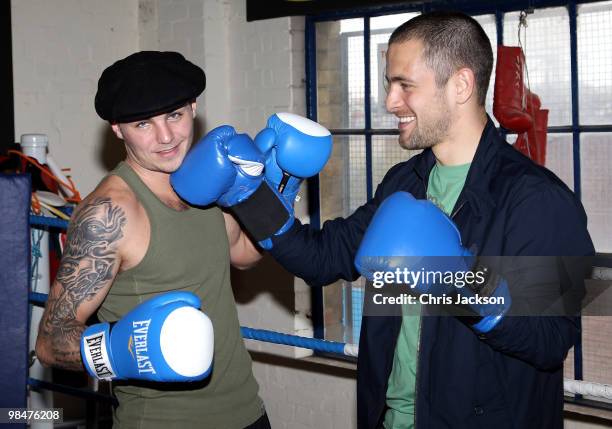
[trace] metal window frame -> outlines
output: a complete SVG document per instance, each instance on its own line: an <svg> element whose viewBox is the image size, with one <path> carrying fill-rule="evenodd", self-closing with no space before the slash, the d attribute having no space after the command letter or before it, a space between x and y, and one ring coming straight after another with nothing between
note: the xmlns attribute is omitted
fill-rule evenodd
<svg viewBox="0 0 612 429"><path fill-rule="evenodd" d="M414 5L380 6L354 9L346 12L336 12L306 17L305 29L306 73L306 105L308 117L317 121L316 50L316 23L354 18L362 18L364 23L363 32L364 44L364 106L365 122L363 128L340 129L331 129L332 135L360 135L365 137L366 159L366 195L369 200L373 194L372 171L372 135L399 135L396 129L372 129L371 124L371 98L370 41L371 32L370 19L377 16L411 12L425 12L438 9L455 9L473 15L493 14L496 18L497 44L503 44L503 19L505 13L531 9L538 9L554 7L566 7L568 11L570 34L571 102L571 125L548 127L548 133L572 133L574 191L580 200L582 195L581 191L580 138L581 133L612 132L612 123L604 125L580 125L579 116L579 91L577 49L577 8L579 4L597 3L603 0L503 0L492 2L477 0L464 0L458 1L440 0ZM314 333L315 338L324 338L323 295L321 287L314 287L312 291L312 309ZM318 177L309 181L309 201L313 202L309 209L312 225L318 228L321 224ZM583 380L582 346L581 334L574 348L574 369L575 379ZM596 266L612 267L612 255L597 254ZM575 395L571 402L583 401L581 395ZM591 406L590 401L585 401L584 405Z"/></svg>

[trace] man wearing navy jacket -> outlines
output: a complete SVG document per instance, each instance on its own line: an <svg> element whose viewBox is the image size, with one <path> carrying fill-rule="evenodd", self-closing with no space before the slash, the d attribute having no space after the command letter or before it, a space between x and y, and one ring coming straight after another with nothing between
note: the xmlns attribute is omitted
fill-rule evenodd
<svg viewBox="0 0 612 429"><path fill-rule="evenodd" d="M287 222L279 222L279 230L264 241L273 257L289 271L315 286L327 285L339 279L354 280L360 277L353 262L365 233L383 200L400 190L418 199L428 199L449 215L459 231L462 245L482 256L523 257L555 257L555 275L521 277L521 290L565 289L569 278L583 279L574 267L562 265L566 257L593 255L594 249L586 227L586 217L583 207L566 185L548 170L537 165L503 141L484 108L493 60L490 42L480 25L467 15L450 12L433 12L416 17L396 29L390 37L386 60L387 110L398 118L399 144L406 149L423 149L422 153L389 169L373 198L350 216L326 222L320 231L295 220L288 229ZM460 317L364 316L359 344L357 409L359 428L496 428L561 428L563 424L563 361L579 334L577 319L570 313L548 316L516 317L509 313L484 330ZM410 219L397 218L396 224L388 224L388 231L382 242L402 236L410 240ZM280 177L282 166L266 162L266 178ZM579 280L572 288L579 301L585 290Z"/></svg>
<svg viewBox="0 0 612 429"><path fill-rule="evenodd" d="M460 231L464 247L477 248L480 255L517 256L579 256L595 252L586 227L586 216L580 202L553 173L534 164L504 141L485 112L485 99L493 63L490 41L477 22L463 14L436 12L419 16L395 30L388 43L386 78L388 84L387 109L399 119L399 144L406 149L424 149L423 153L393 167L386 175L372 199L347 218L326 222L320 232L297 221L287 232L273 239L272 255L287 269L314 285L326 285L338 279L354 280L359 276L352 264L362 237L381 202L396 191L407 191L419 200L431 196L450 215ZM456 317L363 317L358 366L358 427L363 428L546 428L562 428L563 390L562 364L579 333L575 318L559 316L541 317L506 317L484 336ZM413 387L410 393L401 384Z"/></svg>

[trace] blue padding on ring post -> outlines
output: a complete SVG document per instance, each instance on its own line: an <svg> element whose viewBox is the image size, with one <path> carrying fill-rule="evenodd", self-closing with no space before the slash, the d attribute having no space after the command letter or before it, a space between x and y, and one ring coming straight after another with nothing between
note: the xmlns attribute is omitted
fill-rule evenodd
<svg viewBox="0 0 612 429"><path fill-rule="evenodd" d="M28 301L30 266L30 254L29 211L31 195L31 181L29 175L10 175L0 174L0 259L2 266L0 270L0 338L0 408L8 408L27 407L28 347L29 320ZM25 428L25 424L0 425L0 427Z"/></svg>

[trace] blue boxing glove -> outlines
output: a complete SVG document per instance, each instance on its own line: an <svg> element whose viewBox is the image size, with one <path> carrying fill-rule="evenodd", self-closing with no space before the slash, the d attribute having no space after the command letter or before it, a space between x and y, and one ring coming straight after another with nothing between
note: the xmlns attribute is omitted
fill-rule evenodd
<svg viewBox="0 0 612 429"><path fill-rule="evenodd" d="M381 280L381 274L406 270L416 273L449 273L460 274L453 278L462 278L460 286L457 281L449 283L441 281L439 276L432 284L422 279L410 286L416 294L429 294L436 297L452 296L452 303L459 302L475 316L470 318L472 328L480 333L485 333L494 328L512 305L507 283L478 262L478 258L461 244L461 236L451 219L432 203L427 200L417 200L408 192L396 192L387 198L379 207L365 233L355 258L355 265L359 272L370 281ZM464 281L470 277L472 281Z"/></svg>
<svg viewBox="0 0 612 429"><path fill-rule="evenodd" d="M279 193L291 215L289 220L279 229L273 235L281 235L293 224L293 207L302 181L319 173L323 168L331 155L332 147L332 137L330 132L323 126L307 118L291 113L278 113L271 116L268 120L267 125L255 138L255 143L264 155L265 159L265 181ZM259 243L266 249L272 248L271 238Z"/></svg>
<svg viewBox="0 0 612 429"><path fill-rule="evenodd" d="M201 380L208 376L211 370L214 346L214 338L212 322L199 308L201 304L200 299L192 292L169 292L150 299L140 304L114 324L101 323L90 326L84 332L81 338L81 356L87 372L93 377L104 380L121 379L132 379L162 382L180 382Z"/></svg>
<svg viewBox="0 0 612 429"><path fill-rule="evenodd" d="M256 241L265 240L293 219L292 212L280 194L264 180L264 156L247 134L237 134L233 127L225 125L216 128L199 141L187 155L178 169L170 175L170 182L177 194L191 205L208 205L214 203L230 209Z"/></svg>
<svg viewBox="0 0 612 429"><path fill-rule="evenodd" d="M286 232L294 221L293 206L301 181L318 173L329 159L332 141L330 132L320 125L306 118L288 113L278 113L269 118L267 128L258 134L254 144L247 135L237 134L231 126L221 126L212 131L188 153L179 169L171 174L170 180L174 189L181 198L194 205L205 205L213 203L229 208L240 221L242 225L261 246L268 249L272 246L271 237ZM265 176L262 171L265 163Z"/></svg>
<svg viewBox="0 0 612 429"><path fill-rule="evenodd" d="M170 175L171 184L179 196L191 204L196 205L208 205L214 203L224 207L230 207L236 205L250 197L261 184L263 180L264 157L247 134L237 134L233 127L225 125L214 129L198 142L185 158L180 168Z"/></svg>
<svg viewBox="0 0 612 429"><path fill-rule="evenodd" d="M271 116L268 120L267 125L255 138L255 143L265 157L265 175L268 182L274 185L279 192L292 207L302 180L318 174L323 168L331 155L332 145L331 133L323 126L307 118L291 113L278 113Z"/></svg>

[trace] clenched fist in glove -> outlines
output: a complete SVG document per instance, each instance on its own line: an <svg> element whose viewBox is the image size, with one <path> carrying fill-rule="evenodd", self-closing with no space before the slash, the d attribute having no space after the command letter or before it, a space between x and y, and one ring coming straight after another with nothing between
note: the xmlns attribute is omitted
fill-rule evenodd
<svg viewBox="0 0 612 429"><path fill-rule="evenodd" d="M316 174L323 168L331 153L332 138L329 131L314 121L291 113L279 113L270 117L266 128L259 133L254 142L246 134L237 134L231 126L222 126L212 131L194 147L178 170L171 175L171 183L178 195L191 204L202 205L214 203L230 208L246 229L264 248L272 248L271 237L284 233L294 222L293 204L302 180Z"/></svg>
<svg viewBox="0 0 612 429"><path fill-rule="evenodd" d="M278 113L271 116L268 120L266 128L259 132L255 139L255 144L263 152L265 159L265 174L266 180L280 195L291 214L291 219L274 234L279 236L291 226L293 219L293 207L300 185L304 179L318 174L324 167L331 154L332 146L332 138L329 130L317 123L308 119L292 113ZM271 239L269 239L261 243L264 248L272 247Z"/></svg>
<svg viewBox="0 0 612 429"><path fill-rule="evenodd" d="M200 299L192 292L169 292L150 299L140 304L114 324L101 323L90 326L84 332L81 338L81 356L87 372L93 377L104 380L119 379L134 379L161 382L177 382L202 380L210 374L213 359L214 339L212 322L199 308L201 304Z"/></svg>
<svg viewBox="0 0 612 429"><path fill-rule="evenodd" d="M232 126L224 125L214 129L198 142L185 158L180 168L171 175L170 180L173 187L180 197L194 205L208 205L214 203L224 207L231 207L248 198L260 185L263 179L264 157L247 134L238 134Z"/></svg>
<svg viewBox="0 0 612 429"><path fill-rule="evenodd" d="M429 294L435 297L453 297L453 303L458 300L471 303L466 307L474 317L470 319L472 328L479 333L486 333L493 329L508 311L511 301L506 281L490 274L486 267L478 265L476 256L462 246L460 233L450 218L431 202L427 200L418 200L406 192L396 192L390 196L380 205L368 227L355 257L355 266L362 275L371 281L379 278L379 273L386 273L404 269L414 272L436 273L434 272L466 273L472 271L481 271L481 276L476 272L473 278L483 281L467 282L461 285L420 281L411 286L416 294ZM480 304L477 297L496 298L499 304Z"/></svg>

